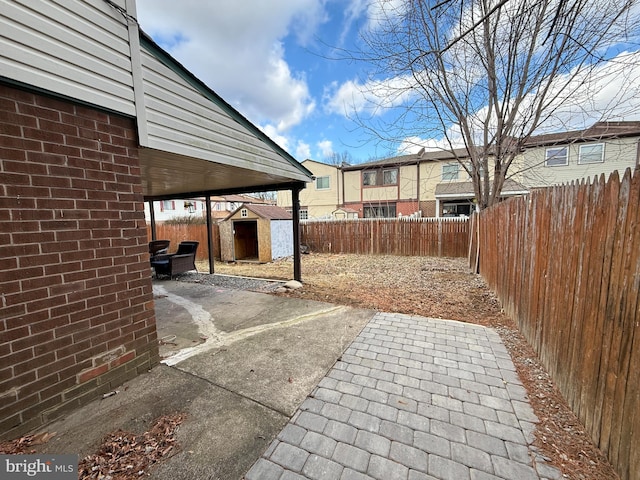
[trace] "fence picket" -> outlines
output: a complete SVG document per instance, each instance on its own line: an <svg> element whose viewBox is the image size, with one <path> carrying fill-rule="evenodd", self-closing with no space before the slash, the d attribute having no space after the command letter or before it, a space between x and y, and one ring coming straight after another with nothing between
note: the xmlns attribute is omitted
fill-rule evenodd
<svg viewBox="0 0 640 480"><path fill-rule="evenodd" d="M325 253L382 254L416 256L433 256L464 257L468 255L469 241L469 227L468 219L448 218L437 219L427 218L402 218L398 219L362 219L311 221L301 222L301 241L313 251Z"/></svg>
<svg viewBox="0 0 640 480"><path fill-rule="evenodd" d="M640 173L627 170L622 179L614 172L606 182L604 176L585 182L533 191L527 198L513 198L484 211L472 222L473 232L477 231L480 273L497 294L505 310L515 321L596 443L608 457L623 480L640 479L640 449L635 448L632 436L640 430L640 376L636 373L640 360L640 336L637 332L640 321ZM473 242L468 247L470 266L475 260Z"/></svg>

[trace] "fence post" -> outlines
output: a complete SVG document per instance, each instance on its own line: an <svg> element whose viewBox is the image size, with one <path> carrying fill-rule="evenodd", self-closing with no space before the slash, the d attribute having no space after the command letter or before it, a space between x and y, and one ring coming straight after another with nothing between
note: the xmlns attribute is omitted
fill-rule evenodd
<svg viewBox="0 0 640 480"><path fill-rule="evenodd" d="M438 256L442 258L442 221L439 219L437 219L438 225Z"/></svg>

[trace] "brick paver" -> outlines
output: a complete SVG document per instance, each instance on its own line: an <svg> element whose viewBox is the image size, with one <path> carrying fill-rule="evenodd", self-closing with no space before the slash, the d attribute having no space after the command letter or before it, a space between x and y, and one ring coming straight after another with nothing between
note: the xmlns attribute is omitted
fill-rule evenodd
<svg viewBox="0 0 640 480"><path fill-rule="evenodd" d="M563 478L558 470L547 464L530 443L536 419L507 351L496 332L489 328L465 323L397 314L377 313L301 406L288 424L246 475L247 480L308 478L328 480L369 479L487 479L554 480Z"/></svg>

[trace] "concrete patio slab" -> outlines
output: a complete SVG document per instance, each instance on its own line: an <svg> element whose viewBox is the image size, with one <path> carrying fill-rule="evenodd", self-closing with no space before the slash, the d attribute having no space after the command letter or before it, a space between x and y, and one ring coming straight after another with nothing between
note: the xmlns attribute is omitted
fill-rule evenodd
<svg viewBox="0 0 640 480"><path fill-rule="evenodd" d="M176 281L157 281L154 285L158 333L166 342L160 347L164 363L122 386L117 394L82 407L65 418L47 426L45 430L58 433L46 444L37 447L40 453L78 453L82 457L95 452L104 436L118 429L142 433L161 415L184 412L187 416L178 433L181 452L150 470L151 479L240 479L277 435L296 409L327 372L373 315L372 311L347 308L324 303Z"/></svg>

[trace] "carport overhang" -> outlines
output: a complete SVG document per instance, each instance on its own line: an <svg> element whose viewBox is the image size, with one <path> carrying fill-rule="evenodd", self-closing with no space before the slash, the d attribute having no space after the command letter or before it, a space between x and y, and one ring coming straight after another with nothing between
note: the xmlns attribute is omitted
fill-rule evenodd
<svg viewBox="0 0 640 480"><path fill-rule="evenodd" d="M288 190L292 191L293 207L294 280L302 281L301 264L299 214L299 192L306 187L306 182L311 180L311 175L307 175L303 168L298 178L266 172L261 169L261 159L256 159L256 169L250 169L143 147L139 151L143 197L150 207L152 240L155 240L155 223L153 201L205 197L208 237L210 274L214 273L213 247L211 233L211 206L210 197L223 195Z"/></svg>

